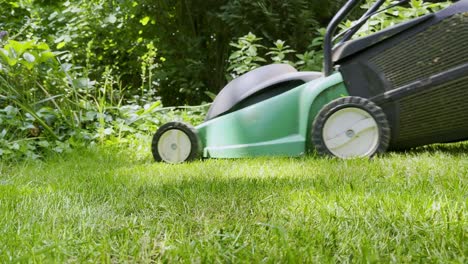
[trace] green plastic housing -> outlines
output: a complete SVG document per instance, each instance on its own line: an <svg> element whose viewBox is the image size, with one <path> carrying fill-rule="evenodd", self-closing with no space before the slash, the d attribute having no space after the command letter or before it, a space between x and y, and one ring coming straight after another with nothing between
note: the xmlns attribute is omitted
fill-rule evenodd
<svg viewBox="0 0 468 264"><path fill-rule="evenodd" d="M265 156L301 156L313 147L309 141L309 134L314 118L324 105L337 98L349 95L340 73L335 73L329 77L317 79L295 88L287 92L250 106L208 121L196 127L203 147L203 158L235 158Z"/></svg>

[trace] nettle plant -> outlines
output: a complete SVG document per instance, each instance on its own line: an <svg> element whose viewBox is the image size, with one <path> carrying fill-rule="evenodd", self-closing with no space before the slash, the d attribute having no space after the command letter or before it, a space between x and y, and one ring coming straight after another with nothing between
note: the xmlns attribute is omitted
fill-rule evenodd
<svg viewBox="0 0 468 264"><path fill-rule="evenodd" d="M265 49L265 46L257 43L263 39L258 37L252 33L248 33L248 34L238 39L237 42L231 42L230 45L235 48L235 51L230 55L229 60L229 65L228 70L233 78L237 77L243 74L259 67L264 63L268 61L259 54L259 51Z"/></svg>
<svg viewBox="0 0 468 264"><path fill-rule="evenodd" d="M64 74L60 74L60 66L55 59L55 55L45 43L39 43L33 40L21 42L12 40L8 40L0 50L0 156L4 157L11 156L25 156L34 158L39 156L40 148L52 149L58 152L66 150L64 143L60 141L60 136L54 128L54 123L63 120L63 115L57 107L57 101L60 96L51 96L55 94L63 81Z"/></svg>
<svg viewBox="0 0 468 264"><path fill-rule="evenodd" d="M269 48L259 43L262 39L251 33L239 38L237 41L230 44L235 49L229 58L229 63L228 72L230 73L230 77L234 78L268 63L284 63L292 65L302 71L320 71L322 67L323 55L321 49L325 33L325 29L321 29L317 30L317 37L314 38L305 53L298 53L282 40L276 40Z"/></svg>

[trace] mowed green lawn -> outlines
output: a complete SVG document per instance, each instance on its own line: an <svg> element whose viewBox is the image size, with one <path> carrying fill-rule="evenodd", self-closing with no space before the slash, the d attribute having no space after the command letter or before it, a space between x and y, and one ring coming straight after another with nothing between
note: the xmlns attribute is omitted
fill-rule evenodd
<svg viewBox="0 0 468 264"><path fill-rule="evenodd" d="M139 151L140 158L136 157L134 149L108 149L84 150L38 162L24 162L17 164L0 164L0 262L67 262L76 263L173 262L268 263L287 262L291 263L368 262L468 263L468 143L444 146L429 147L408 153L391 153L376 159L340 160L311 157L297 158L266 158L242 160L210 160L177 166L153 163L149 153Z"/></svg>

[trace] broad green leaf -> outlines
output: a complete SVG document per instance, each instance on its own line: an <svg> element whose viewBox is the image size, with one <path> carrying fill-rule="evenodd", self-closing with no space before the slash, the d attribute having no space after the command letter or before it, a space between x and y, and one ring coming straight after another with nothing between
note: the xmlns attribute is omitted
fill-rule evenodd
<svg viewBox="0 0 468 264"><path fill-rule="evenodd" d="M36 61L36 57L32 54L28 52L26 52L23 54L23 58L28 62L32 64Z"/></svg>
<svg viewBox="0 0 468 264"><path fill-rule="evenodd" d="M49 51L44 51L46 52L43 52L39 54L40 60L40 62L44 62L52 58L55 58L55 54L53 52Z"/></svg>
<svg viewBox="0 0 468 264"><path fill-rule="evenodd" d="M65 48L66 43L67 42L63 41L59 43L58 43L56 48L59 49L63 48L64 46Z"/></svg>
<svg viewBox="0 0 468 264"><path fill-rule="evenodd" d="M41 141L40 142L39 140L38 145L42 147L47 148L51 145L50 144L48 141L43 140Z"/></svg>
<svg viewBox="0 0 468 264"><path fill-rule="evenodd" d="M87 121L91 121L95 120L96 117L98 113L94 111L88 111L85 116L85 119L83 119Z"/></svg>
<svg viewBox="0 0 468 264"><path fill-rule="evenodd" d="M62 70L65 72L68 72L71 68L72 70L73 64L67 63L65 63L61 65Z"/></svg>
<svg viewBox="0 0 468 264"><path fill-rule="evenodd" d="M34 68L35 64L27 61L25 60L20 60L19 62L20 64L25 66L28 70L32 70Z"/></svg>
<svg viewBox="0 0 468 264"><path fill-rule="evenodd" d="M50 47L45 43L40 43L38 44L37 44L35 48L41 50L50 50Z"/></svg>
<svg viewBox="0 0 468 264"><path fill-rule="evenodd" d="M117 21L117 17L113 14L110 14L106 19L106 21L112 24L113 24Z"/></svg>
<svg viewBox="0 0 468 264"><path fill-rule="evenodd" d="M158 101L149 106L145 109L141 109L135 113L141 116L152 112L155 109L161 106L162 105L161 101Z"/></svg>
<svg viewBox="0 0 468 264"><path fill-rule="evenodd" d="M150 21L150 17L148 16L145 17L140 20L140 23L144 26L146 26L149 22Z"/></svg>
<svg viewBox="0 0 468 264"><path fill-rule="evenodd" d="M94 84L87 78L78 78L73 80L72 83L75 88L81 89L85 89L92 88L90 87Z"/></svg>
<svg viewBox="0 0 468 264"><path fill-rule="evenodd" d="M114 132L115 131L111 128L107 128L103 130L103 134L108 135L112 135Z"/></svg>
<svg viewBox="0 0 468 264"><path fill-rule="evenodd" d="M34 46L34 41L18 42L19 41L9 40L9 42L5 47L5 49L12 50L16 53L17 56L22 56L23 53L28 50L33 48Z"/></svg>
<svg viewBox="0 0 468 264"><path fill-rule="evenodd" d="M9 57L10 53L8 52L9 51L2 48L0 48L0 58L6 63L10 65L11 65L10 62L10 55Z"/></svg>

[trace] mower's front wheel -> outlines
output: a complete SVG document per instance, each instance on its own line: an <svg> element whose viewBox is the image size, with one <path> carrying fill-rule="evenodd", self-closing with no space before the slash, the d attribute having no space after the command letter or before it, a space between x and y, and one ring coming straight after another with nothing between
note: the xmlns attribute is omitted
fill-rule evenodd
<svg viewBox="0 0 468 264"><path fill-rule="evenodd" d="M371 157L377 154L385 152L389 146L390 138L390 127L385 114L381 108L371 101L360 97L349 96L337 99L324 106L317 115L312 126L311 141L314 145L318 153L324 155L330 155L342 158Z"/></svg>
<svg viewBox="0 0 468 264"><path fill-rule="evenodd" d="M193 126L180 122L169 122L159 128L153 137L152 144L152 153L155 161L161 162L162 161L173 164L196 160L200 157L201 151L201 144L196 130Z"/></svg>

